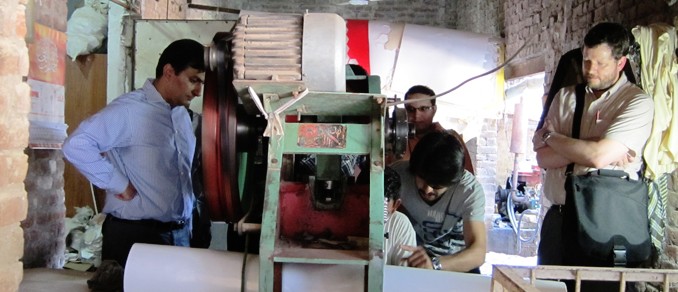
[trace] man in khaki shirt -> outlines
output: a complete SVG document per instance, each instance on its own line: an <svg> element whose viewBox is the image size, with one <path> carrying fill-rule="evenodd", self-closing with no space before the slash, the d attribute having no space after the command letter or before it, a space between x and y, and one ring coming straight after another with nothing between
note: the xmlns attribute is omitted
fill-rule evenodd
<svg viewBox="0 0 678 292"><path fill-rule="evenodd" d="M653 115L653 100L634 84L628 81L623 73L629 49L630 35L623 26L613 23L600 23L592 28L586 35L582 49L583 57L582 71L586 81L584 110L582 115L579 139L571 138L573 118L576 99L574 86L562 88L556 95L545 119L544 126L536 131L532 140L539 166L546 170L543 193L552 205L544 219L538 253L538 264L543 265L562 265L567 263L566 258L577 258L577 253L564 255L563 248L578 244L576 238L563 237L561 230L562 222L561 205L565 203L565 170L568 164L575 163L574 174L581 174L598 169L622 169L636 179L642 163L642 152L651 131Z"/></svg>

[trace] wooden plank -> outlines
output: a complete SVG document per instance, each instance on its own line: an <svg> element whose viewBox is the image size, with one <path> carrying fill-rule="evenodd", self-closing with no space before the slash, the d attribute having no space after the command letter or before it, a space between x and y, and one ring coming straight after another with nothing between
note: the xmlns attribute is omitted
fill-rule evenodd
<svg viewBox="0 0 678 292"><path fill-rule="evenodd" d="M336 264L359 265L368 265L368 250L348 250L326 249L303 248L299 247L278 247L274 253L274 261L277 262L296 263L317 264Z"/></svg>
<svg viewBox="0 0 678 292"><path fill-rule="evenodd" d="M533 286L532 286L513 270L512 267L495 265L493 268L492 279L492 291L517 291L534 292L539 291ZM496 286L502 286L500 288Z"/></svg>
<svg viewBox="0 0 678 292"><path fill-rule="evenodd" d="M544 266L529 267L507 266L494 266L493 273L492 291L527 291L520 284L524 278L530 278L532 283L537 279L560 280L575 280L576 284L575 291L579 291L581 286L581 281L604 281L619 282L623 289L627 282L647 282L662 283L666 290L670 286L669 283L674 282L678 282L678 270L662 269L617 268L597 267Z"/></svg>
<svg viewBox="0 0 678 292"><path fill-rule="evenodd" d="M67 133L71 133L79 126L80 122L95 113L106 105L107 59L107 54L92 54L78 57L75 61L66 61L65 109L65 121L68 126ZM71 217L76 213L74 207L90 206L94 210L94 202L91 196L89 181L70 164L66 160L64 172L65 205L67 209L66 216ZM100 190L95 190L99 210L103 209L104 192Z"/></svg>
<svg viewBox="0 0 678 292"><path fill-rule="evenodd" d="M659 283L664 282L667 276L672 283L678 281L678 270L660 269L643 269L591 267L548 266L538 266L536 267L511 267L512 270L522 277L530 277L531 270L535 270L536 278L543 279L561 279L572 280L576 279L576 273L579 272L582 280L620 281L622 273L625 273L625 280L633 282L641 281L646 282L655 282Z"/></svg>

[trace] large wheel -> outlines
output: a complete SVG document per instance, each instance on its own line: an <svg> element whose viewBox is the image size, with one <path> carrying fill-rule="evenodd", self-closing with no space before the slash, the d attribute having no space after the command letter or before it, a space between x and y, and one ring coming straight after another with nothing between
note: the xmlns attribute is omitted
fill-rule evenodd
<svg viewBox="0 0 678 292"><path fill-rule="evenodd" d="M232 87L233 75L230 62L230 34L217 34L209 51L208 61L210 69L206 72L203 108L202 148L203 154L203 165L205 192L211 219L217 221L235 222L242 217L242 211L238 186L236 141L237 131L237 95Z"/></svg>

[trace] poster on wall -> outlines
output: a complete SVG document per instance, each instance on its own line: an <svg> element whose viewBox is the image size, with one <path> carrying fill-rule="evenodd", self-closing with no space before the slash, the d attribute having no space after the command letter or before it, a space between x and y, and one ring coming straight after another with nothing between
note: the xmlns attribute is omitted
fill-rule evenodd
<svg viewBox="0 0 678 292"><path fill-rule="evenodd" d="M28 78L28 83L31 88L31 110L28 117L30 123L29 130L29 147L36 149L60 149L62 144L66 137L66 125L64 121L65 91L66 34L62 32L40 24L34 23L33 41L29 46L29 56L30 64Z"/></svg>

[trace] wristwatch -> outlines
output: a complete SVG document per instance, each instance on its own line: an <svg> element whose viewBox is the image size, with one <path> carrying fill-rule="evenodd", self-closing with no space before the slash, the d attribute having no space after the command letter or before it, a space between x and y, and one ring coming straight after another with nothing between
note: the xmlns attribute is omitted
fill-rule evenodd
<svg viewBox="0 0 678 292"><path fill-rule="evenodd" d="M551 138L553 133L554 132L548 131L546 132L542 135L542 141L545 145L547 141L547 140Z"/></svg>
<svg viewBox="0 0 678 292"><path fill-rule="evenodd" d="M431 257L432 266L434 270L441 270L442 268L442 266L438 257L434 256L435 257Z"/></svg>

